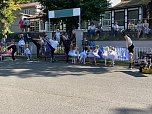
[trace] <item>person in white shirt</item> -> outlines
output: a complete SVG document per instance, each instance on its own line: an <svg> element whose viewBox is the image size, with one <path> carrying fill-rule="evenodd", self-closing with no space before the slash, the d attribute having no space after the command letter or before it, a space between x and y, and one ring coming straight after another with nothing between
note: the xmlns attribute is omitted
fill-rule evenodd
<svg viewBox="0 0 152 114"><path fill-rule="evenodd" d="M91 26L90 25L88 29L91 36L91 38L96 35L95 34L96 27L95 25L92 21Z"/></svg>
<svg viewBox="0 0 152 114"><path fill-rule="evenodd" d="M23 55L24 53L24 48L25 44L24 37L23 36L25 35L21 34L20 33L19 38L21 38L18 43L20 54Z"/></svg>
<svg viewBox="0 0 152 114"><path fill-rule="evenodd" d="M26 48L24 52L26 54L27 58L27 60L31 60L31 50L29 49L29 45L26 45Z"/></svg>
<svg viewBox="0 0 152 114"><path fill-rule="evenodd" d="M30 19L26 19L26 23L27 29L26 27L26 32L30 32Z"/></svg>
<svg viewBox="0 0 152 114"><path fill-rule="evenodd" d="M113 27L113 33L114 37L116 37L118 33L119 28L118 23L119 22L115 22L114 26Z"/></svg>
<svg viewBox="0 0 152 114"><path fill-rule="evenodd" d="M55 34L55 37L59 44L60 42L60 32L58 28Z"/></svg>
<svg viewBox="0 0 152 114"><path fill-rule="evenodd" d="M133 60L134 46L134 45L131 39L128 35L127 36L123 30L122 33L126 41L126 46L128 49L130 57L130 63L129 68L132 69Z"/></svg>

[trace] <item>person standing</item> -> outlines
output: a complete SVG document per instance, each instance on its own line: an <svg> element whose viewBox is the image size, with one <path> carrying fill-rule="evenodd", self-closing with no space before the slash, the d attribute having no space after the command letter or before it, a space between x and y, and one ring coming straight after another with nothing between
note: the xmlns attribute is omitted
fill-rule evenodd
<svg viewBox="0 0 152 114"><path fill-rule="evenodd" d="M55 34L55 37L59 44L60 44L60 32L58 28Z"/></svg>
<svg viewBox="0 0 152 114"><path fill-rule="evenodd" d="M7 35L5 34L2 39L1 42L2 44L6 45Z"/></svg>
<svg viewBox="0 0 152 114"><path fill-rule="evenodd" d="M12 48L12 60L15 61L15 56L14 55L17 50L17 49L16 45L14 41L11 41L11 45L6 49L11 50Z"/></svg>
<svg viewBox="0 0 152 114"><path fill-rule="evenodd" d="M59 44L58 41L51 39L52 38L49 39L47 35L43 36L45 37L44 41L46 41L46 42L50 48L51 50L51 61L54 62L54 52L57 48Z"/></svg>
<svg viewBox="0 0 152 114"><path fill-rule="evenodd" d="M31 53L32 55L30 48L29 50L29 45L27 43L26 47L25 51L24 51L27 57L27 61L31 60Z"/></svg>
<svg viewBox="0 0 152 114"><path fill-rule="evenodd" d="M68 55L70 50L71 42L69 38L67 33L64 34L66 35L62 35L63 39L63 44L65 48L64 51L65 49L66 59L66 63L70 62L69 61L69 55Z"/></svg>
<svg viewBox="0 0 152 114"><path fill-rule="evenodd" d="M22 17L19 22L19 24L21 32L25 31L24 30L24 27Z"/></svg>
<svg viewBox="0 0 152 114"><path fill-rule="evenodd" d="M30 26L31 22L30 24L30 19L27 19L26 21L27 29L26 27L26 32L30 32Z"/></svg>
<svg viewBox="0 0 152 114"><path fill-rule="evenodd" d="M24 47L25 45L24 36L25 35L21 34L20 33L19 38L21 38L19 41L18 45L19 45L20 54L23 55L24 53Z"/></svg>
<svg viewBox="0 0 152 114"><path fill-rule="evenodd" d="M141 21L142 20L139 20L137 26L138 36L138 40L141 36L143 31L142 32L143 28L143 25Z"/></svg>
<svg viewBox="0 0 152 114"><path fill-rule="evenodd" d="M118 21L117 23L116 21L113 27L113 33L114 37L116 37L118 33L119 29Z"/></svg>
<svg viewBox="0 0 152 114"><path fill-rule="evenodd" d="M130 62L129 69L132 69L133 60L134 46L134 45L131 39L128 35L127 36L123 30L122 33L126 41L126 46L128 49L130 57L129 58Z"/></svg>

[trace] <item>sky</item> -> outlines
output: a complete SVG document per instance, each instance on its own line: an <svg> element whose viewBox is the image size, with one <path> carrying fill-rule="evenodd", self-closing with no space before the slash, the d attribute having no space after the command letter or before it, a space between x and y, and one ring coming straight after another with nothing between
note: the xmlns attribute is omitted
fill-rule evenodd
<svg viewBox="0 0 152 114"><path fill-rule="evenodd" d="M122 1L120 0L111 0L112 6L114 6Z"/></svg>

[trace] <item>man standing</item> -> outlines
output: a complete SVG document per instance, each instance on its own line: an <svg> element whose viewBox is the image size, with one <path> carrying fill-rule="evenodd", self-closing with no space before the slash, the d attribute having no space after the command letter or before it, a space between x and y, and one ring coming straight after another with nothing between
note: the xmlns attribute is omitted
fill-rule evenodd
<svg viewBox="0 0 152 114"><path fill-rule="evenodd" d="M59 44L60 42L60 32L58 28L55 34L55 37Z"/></svg>
<svg viewBox="0 0 152 114"><path fill-rule="evenodd" d="M63 44L65 48L66 59L66 63L70 62L69 61L69 55L67 54L69 54L71 42L69 38L67 33L64 34L66 35L62 35L63 39Z"/></svg>
<svg viewBox="0 0 152 114"><path fill-rule="evenodd" d="M128 49L130 57L130 62L129 69L132 69L133 60L134 46L134 45L131 39L128 35L127 36L123 30L122 33L126 41L126 46Z"/></svg>

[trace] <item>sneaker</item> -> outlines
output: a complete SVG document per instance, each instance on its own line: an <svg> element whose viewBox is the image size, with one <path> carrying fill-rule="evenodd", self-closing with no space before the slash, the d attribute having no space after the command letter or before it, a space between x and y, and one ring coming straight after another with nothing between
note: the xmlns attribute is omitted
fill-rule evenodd
<svg viewBox="0 0 152 114"><path fill-rule="evenodd" d="M28 62L30 59L27 59Z"/></svg>

